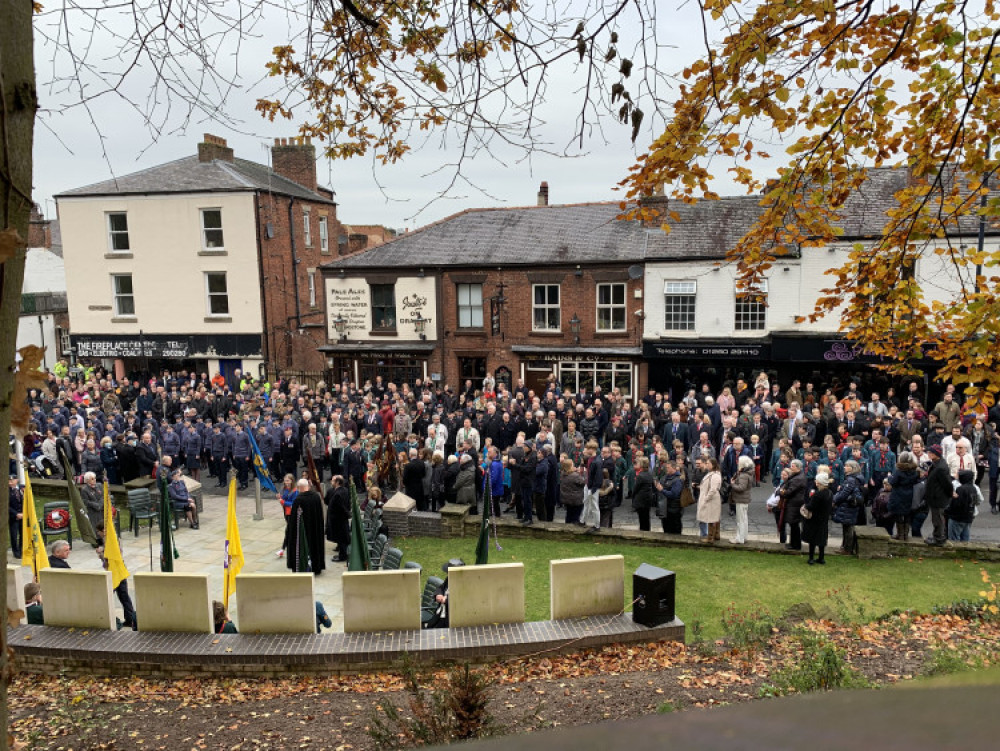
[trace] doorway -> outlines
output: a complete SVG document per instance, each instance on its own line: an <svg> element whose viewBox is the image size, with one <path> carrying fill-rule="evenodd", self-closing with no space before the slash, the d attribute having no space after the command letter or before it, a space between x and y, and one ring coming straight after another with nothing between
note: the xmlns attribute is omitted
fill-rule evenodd
<svg viewBox="0 0 1000 751"><path fill-rule="evenodd" d="M476 388L481 387L482 383L485 378L487 373L485 357L467 357L459 356L458 360L460 383L464 384L465 380L471 380Z"/></svg>

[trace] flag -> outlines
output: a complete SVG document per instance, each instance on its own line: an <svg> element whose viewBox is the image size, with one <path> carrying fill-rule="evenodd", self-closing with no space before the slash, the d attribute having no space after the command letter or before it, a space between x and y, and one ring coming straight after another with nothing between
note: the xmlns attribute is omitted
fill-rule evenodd
<svg viewBox="0 0 1000 751"><path fill-rule="evenodd" d="M355 487L353 482L349 482L352 511L351 533L348 566L348 571L366 571L370 569L369 551L362 521L362 517Z"/></svg>
<svg viewBox="0 0 1000 751"><path fill-rule="evenodd" d="M81 539L95 546L97 545L97 536L88 516L73 475L72 467L64 452L59 452L65 474L68 490L69 504L71 508L75 523L80 533Z"/></svg>
<svg viewBox="0 0 1000 751"><path fill-rule="evenodd" d="M313 458L310 452L306 452L307 475L310 482L316 492L322 495L323 491L318 472Z"/></svg>
<svg viewBox="0 0 1000 751"><path fill-rule="evenodd" d="M173 572L173 560L180 557L173 540L172 533L172 512L170 507L171 503L169 497L166 475L162 475L159 482L161 500L159 506L159 521L161 536L160 563L161 572Z"/></svg>
<svg viewBox="0 0 1000 751"><path fill-rule="evenodd" d="M481 565L488 564L489 550L490 518L492 507L492 497L491 464L488 464L485 474L485 481L484 504L481 516L481 527L476 548L476 558L475 565Z"/></svg>
<svg viewBox="0 0 1000 751"><path fill-rule="evenodd" d="M23 503L22 526L22 565L32 567L36 582L41 570L49 567L49 564L35 506L30 480L26 474L25 479L25 490Z"/></svg>
<svg viewBox="0 0 1000 751"><path fill-rule="evenodd" d="M129 572L123 559L116 532L112 507L110 499L108 482L103 483L104 495L104 557L108 563L108 569L112 575L112 588L117 587L123 580L128 578Z"/></svg>
<svg viewBox="0 0 1000 751"><path fill-rule="evenodd" d="M294 566L293 571L297 573L306 573L311 572L311 560L307 534L306 533L303 510L299 508L297 509L296 532L296 541L294 547Z"/></svg>
<svg viewBox="0 0 1000 751"><path fill-rule="evenodd" d="M240 572L244 563L236 511L236 500L237 492L236 481L235 477L230 480L228 504L224 561L223 604L228 608L229 599L235 590L236 577Z"/></svg>
<svg viewBox="0 0 1000 751"><path fill-rule="evenodd" d="M278 491L270 475L265 461L262 456L258 446L251 430L248 429L246 432L250 440L252 455L253 467L262 487L271 492L277 493Z"/></svg>

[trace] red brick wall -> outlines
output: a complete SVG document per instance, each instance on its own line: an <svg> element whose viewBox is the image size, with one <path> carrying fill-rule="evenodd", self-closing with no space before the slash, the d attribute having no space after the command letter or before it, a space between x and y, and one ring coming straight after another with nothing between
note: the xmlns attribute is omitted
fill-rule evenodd
<svg viewBox="0 0 1000 751"><path fill-rule="evenodd" d="M293 199L292 228L295 239L295 255L299 262L293 272L288 210L289 198L285 196L258 194L262 255L264 300L266 319L265 346L271 371L284 369L314 371L325 370L325 359L316 347L326 343L326 331L324 287L318 267L336 257L337 238L344 230L337 218L336 205ZM319 221L322 216L327 217L328 237L328 253L321 252ZM309 270L315 270L316 297L314 306L309 304ZM293 273L298 276L300 325L296 322L295 289ZM306 245L304 214L308 207L311 242ZM268 223L272 228L274 237L268 240Z"/></svg>
<svg viewBox="0 0 1000 751"><path fill-rule="evenodd" d="M522 361L547 359L542 355L513 353L511 347L515 345L562 348L598 349L608 347L641 347L643 320L634 313L642 310L643 299L635 297L636 290L643 291L643 279L628 280L626 274L627 265L584 268L578 278L573 267L542 270L489 270L483 283L484 311L484 331L476 332L458 328L456 282L478 272L474 269L447 271L441 275L439 298L441 326L439 345L432 355L429 370L443 373L444 381L456 388L461 385L458 357L486 356L487 372L492 373L502 365L510 368L514 383L519 378ZM560 284L561 332L553 334L532 331L532 276L538 273L553 273L561 278L547 282ZM626 283L626 328L625 332L601 333L596 332L597 283L610 281ZM489 335L490 296L497 294L496 286L501 279L507 286L504 292L507 301L502 318L503 338ZM575 313L581 321L579 345L575 341L569 323ZM638 387L645 388L645 368L641 368Z"/></svg>

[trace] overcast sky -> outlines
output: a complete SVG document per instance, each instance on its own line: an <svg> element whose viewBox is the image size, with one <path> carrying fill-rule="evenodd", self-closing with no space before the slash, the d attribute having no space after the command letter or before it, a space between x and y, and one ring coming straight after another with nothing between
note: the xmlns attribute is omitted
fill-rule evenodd
<svg viewBox="0 0 1000 751"><path fill-rule="evenodd" d="M316 165L320 182L336 190L340 220L349 224L383 224L393 228L418 227L469 207L534 205L540 181L549 182L551 204L617 200L616 185L654 137L655 119L650 117L633 148L628 126L610 124L587 140L581 150L570 144L580 100L574 95L581 82L571 66L558 71L550 86L550 101L543 113L547 123L543 132L557 150L567 149L572 156L561 158L538 153L528 158L514 152L498 153L498 160L480 156L464 166L469 183L457 183L445 198L434 200L453 174L447 169L434 173L454 158L454 150L434 135L395 165L375 168L369 157L333 162L322 157ZM116 96L106 95L92 101L89 109L68 106L79 100L79 92L49 85L54 76L66 71L64 58L53 66L54 48L41 33L36 36L36 61L42 110L35 136L35 194L46 215L55 215L52 195L194 154L205 132L226 138L238 157L266 163L272 138L297 134L294 122L268 123L253 110L255 100L269 91L258 82L271 47L284 42L288 35L279 22L264 24L268 34L247 40L241 53L240 78L243 89L232 94L225 109L236 127L198 115L185 124L173 112L154 136L139 114ZM669 47L661 51L660 71L676 72L699 56L701 32L696 5L677 0L677 10L661 7L661 42ZM129 81L128 95L139 102L148 73L140 69ZM109 58L115 47L113 40L97 38L108 50L98 52ZM721 181L715 188L721 192L733 192L729 184ZM98 132L104 134L107 159L103 156Z"/></svg>

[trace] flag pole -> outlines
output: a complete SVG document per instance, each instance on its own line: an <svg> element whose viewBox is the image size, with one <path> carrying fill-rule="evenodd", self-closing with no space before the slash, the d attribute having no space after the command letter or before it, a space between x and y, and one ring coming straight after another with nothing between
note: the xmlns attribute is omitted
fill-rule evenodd
<svg viewBox="0 0 1000 751"><path fill-rule="evenodd" d="M253 518L254 521L260 521L264 519L262 499L261 482L259 477L255 477L255 484L254 488L255 496L255 512Z"/></svg>

